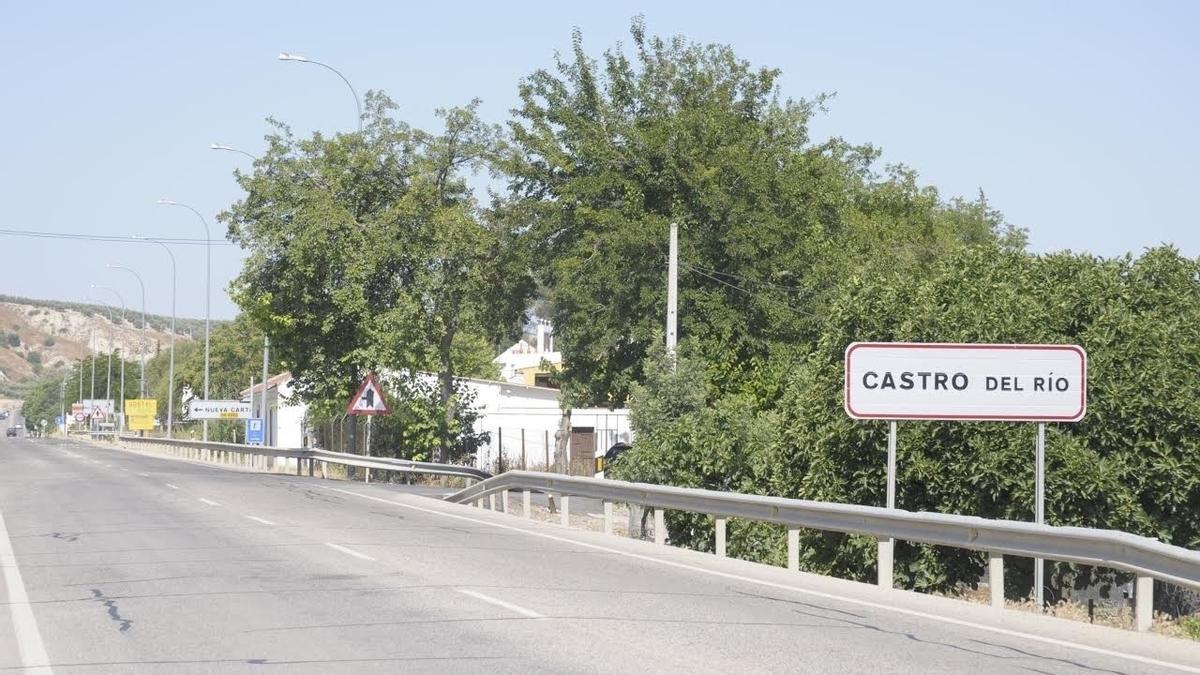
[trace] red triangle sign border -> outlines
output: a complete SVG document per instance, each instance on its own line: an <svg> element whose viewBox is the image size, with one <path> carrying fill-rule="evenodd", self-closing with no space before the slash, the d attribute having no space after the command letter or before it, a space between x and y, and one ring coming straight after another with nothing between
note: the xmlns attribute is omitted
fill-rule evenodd
<svg viewBox="0 0 1200 675"><path fill-rule="evenodd" d="M350 400L345 408L348 415L385 415L390 414L391 410L384 395L382 387L374 373L368 373L355 394ZM362 401L368 388L372 388L377 399L377 405L383 408L356 408L356 404Z"/></svg>

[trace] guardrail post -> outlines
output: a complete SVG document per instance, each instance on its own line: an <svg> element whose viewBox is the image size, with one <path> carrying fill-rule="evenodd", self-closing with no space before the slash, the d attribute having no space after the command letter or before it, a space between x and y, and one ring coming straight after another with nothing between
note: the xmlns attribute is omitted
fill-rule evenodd
<svg viewBox="0 0 1200 675"><path fill-rule="evenodd" d="M727 553L726 546L726 533L727 519L718 515L715 519L715 552L718 557L726 557Z"/></svg>
<svg viewBox="0 0 1200 675"><path fill-rule="evenodd" d="M370 481L370 468L365 468L364 475L364 483L369 483Z"/></svg>
<svg viewBox="0 0 1200 675"><path fill-rule="evenodd" d="M302 476L302 466L303 462L301 458L297 457L296 460L296 476Z"/></svg>
<svg viewBox="0 0 1200 675"><path fill-rule="evenodd" d="M1154 580L1152 576L1138 575L1135 582L1134 594L1135 602L1135 630L1143 632L1150 630L1153 622L1153 590Z"/></svg>
<svg viewBox="0 0 1200 675"><path fill-rule="evenodd" d="M307 462L308 470L308 477L314 477L314 469L315 459L309 458Z"/></svg>
<svg viewBox="0 0 1200 675"><path fill-rule="evenodd" d="M665 545L666 541L666 537L665 514L663 509L656 507L654 511L655 533L655 543L661 545Z"/></svg>
<svg viewBox="0 0 1200 675"><path fill-rule="evenodd" d="M604 533L610 536L613 532L613 503L609 501L604 501L603 504L604 528Z"/></svg>
<svg viewBox="0 0 1200 675"><path fill-rule="evenodd" d="M799 571L799 529L789 527L787 531L787 568L791 571Z"/></svg>
<svg viewBox="0 0 1200 675"><path fill-rule="evenodd" d="M531 518L531 491L527 489L523 491L523 518Z"/></svg>
<svg viewBox="0 0 1200 675"><path fill-rule="evenodd" d="M1000 609L1004 609L1004 574L1003 557L1000 553L988 552L989 585L991 604L993 608Z"/></svg>
<svg viewBox="0 0 1200 675"><path fill-rule="evenodd" d="M496 497L494 493L488 495L488 506L489 510L496 511Z"/></svg>
<svg viewBox="0 0 1200 675"><path fill-rule="evenodd" d="M321 461L320 465L321 467L322 478L327 480L327 462Z"/></svg>
<svg viewBox="0 0 1200 675"><path fill-rule="evenodd" d="M569 526L569 495L563 494L561 496L561 524L564 526Z"/></svg>
<svg viewBox="0 0 1200 675"><path fill-rule="evenodd" d="M881 588L889 589L893 588L893 566L894 538L880 538L878 540L877 577L877 585Z"/></svg>
<svg viewBox="0 0 1200 675"><path fill-rule="evenodd" d="M501 512L507 513L507 509L509 498L509 489L504 489L501 493Z"/></svg>

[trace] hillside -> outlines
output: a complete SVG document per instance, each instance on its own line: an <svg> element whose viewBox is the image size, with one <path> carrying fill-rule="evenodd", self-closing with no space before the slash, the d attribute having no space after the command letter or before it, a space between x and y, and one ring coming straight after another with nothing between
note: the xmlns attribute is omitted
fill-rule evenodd
<svg viewBox="0 0 1200 675"><path fill-rule="evenodd" d="M106 354L111 348L119 349L133 359L144 350L148 357L169 346L170 334L160 326L169 326L169 319L146 317L150 329L144 333L140 327L140 313L129 312L123 324L117 314L115 323L109 320L108 310L101 306L25 299L0 296L0 392L11 391L46 371L53 371L67 366L73 361L85 357L92 351ZM177 321L178 340L190 339L178 326L194 327L195 319L186 322Z"/></svg>

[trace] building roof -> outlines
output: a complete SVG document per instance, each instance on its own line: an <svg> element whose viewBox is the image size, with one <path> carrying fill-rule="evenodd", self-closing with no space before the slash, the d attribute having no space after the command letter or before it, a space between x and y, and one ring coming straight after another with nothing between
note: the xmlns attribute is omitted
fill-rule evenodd
<svg viewBox="0 0 1200 675"><path fill-rule="evenodd" d="M268 390L279 387L279 386L288 382L292 379L292 374L288 370L268 378L267 383ZM256 383L252 388L244 389L239 392L240 396L245 397L254 394L261 395L263 388L262 383Z"/></svg>

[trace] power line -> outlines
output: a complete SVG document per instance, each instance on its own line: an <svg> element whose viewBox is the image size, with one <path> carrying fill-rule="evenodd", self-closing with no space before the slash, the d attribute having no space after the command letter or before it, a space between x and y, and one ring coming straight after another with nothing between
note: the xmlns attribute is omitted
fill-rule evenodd
<svg viewBox="0 0 1200 675"><path fill-rule="evenodd" d="M129 236L109 235L97 235L73 233L47 232L0 228L0 235L34 238L51 239L62 239L88 241L97 241L127 243L144 243L144 241ZM235 244L226 240L213 240L189 238L167 238L154 236L145 238L168 244L179 245L207 245L205 244L231 246Z"/></svg>
<svg viewBox="0 0 1200 675"><path fill-rule="evenodd" d="M814 318L818 318L816 314L792 306L773 298L763 295L726 281L685 263L680 263L681 266L693 272L711 280L752 297L765 299L770 302L773 302L795 313L807 316Z"/></svg>
<svg viewBox="0 0 1200 675"><path fill-rule="evenodd" d="M805 293L809 289L804 289L797 287L786 286L775 283L724 272L704 268L692 267L695 271L718 275L777 289L790 292Z"/></svg>

